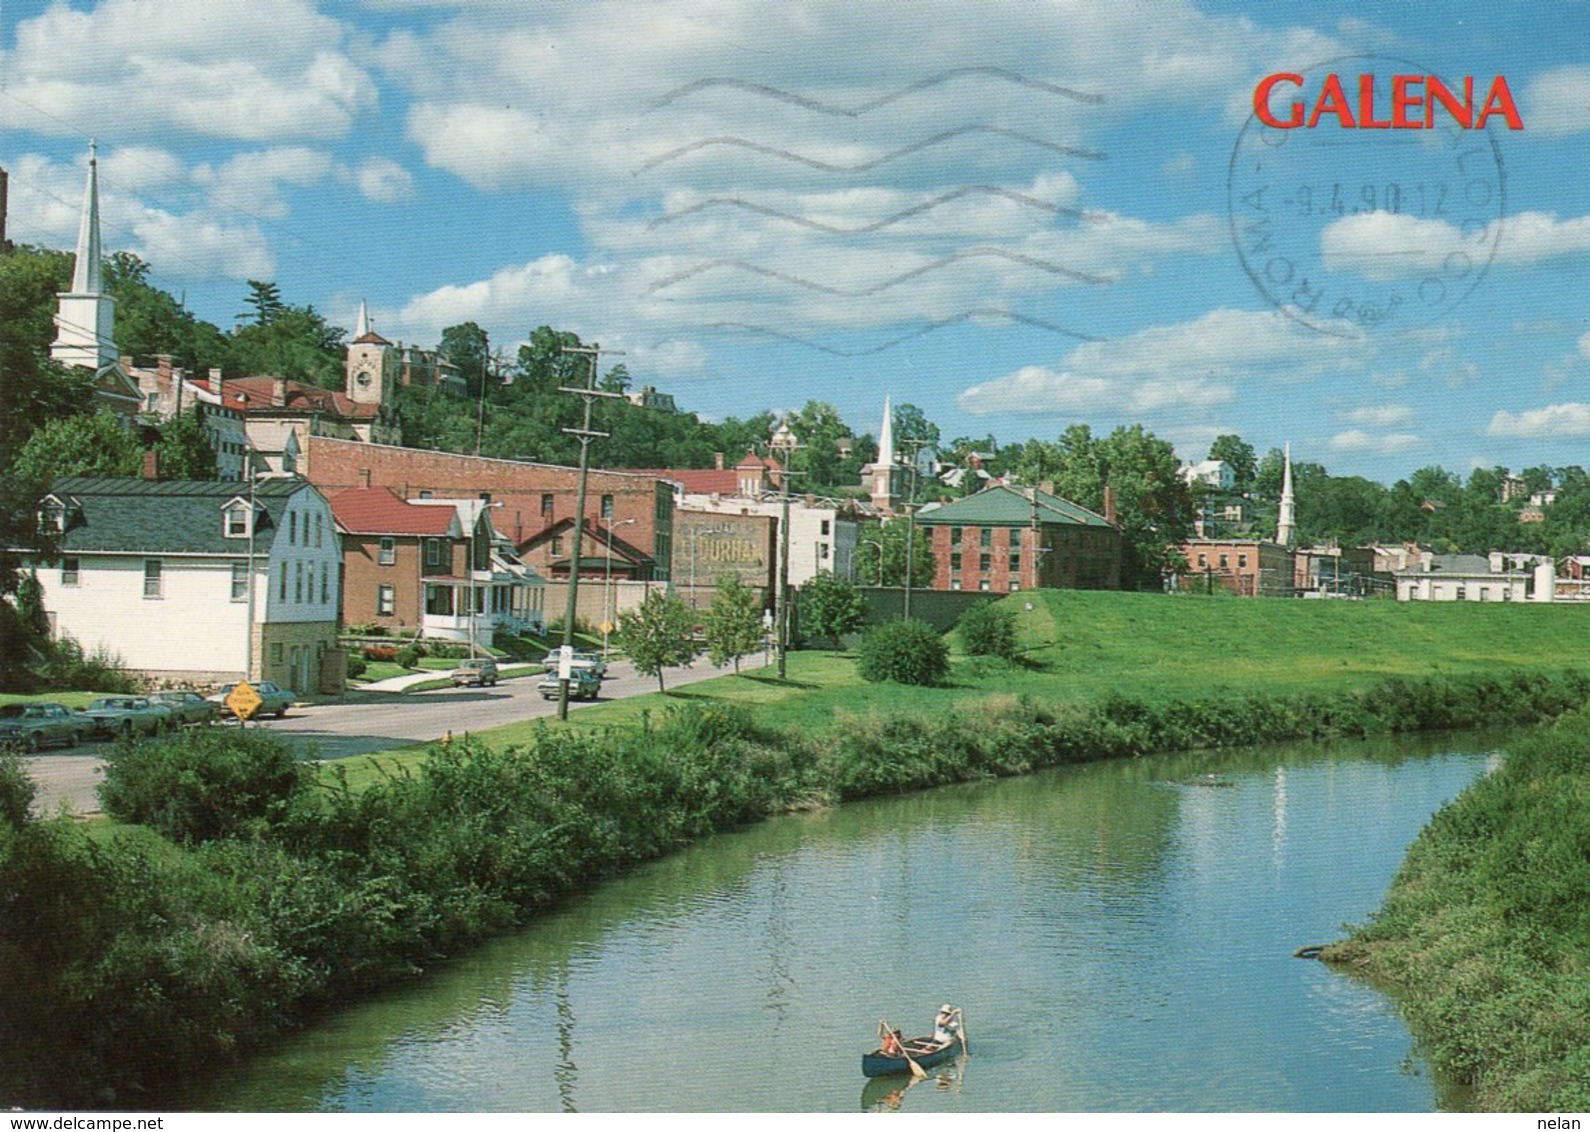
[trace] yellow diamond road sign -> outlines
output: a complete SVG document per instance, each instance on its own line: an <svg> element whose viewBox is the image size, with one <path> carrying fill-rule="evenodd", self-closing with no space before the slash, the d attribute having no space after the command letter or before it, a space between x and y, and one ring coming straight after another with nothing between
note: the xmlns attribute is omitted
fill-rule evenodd
<svg viewBox="0 0 1590 1132"><path fill-rule="evenodd" d="M239 682L225 698L224 702L237 718L244 720L251 718L263 701L247 682Z"/></svg>

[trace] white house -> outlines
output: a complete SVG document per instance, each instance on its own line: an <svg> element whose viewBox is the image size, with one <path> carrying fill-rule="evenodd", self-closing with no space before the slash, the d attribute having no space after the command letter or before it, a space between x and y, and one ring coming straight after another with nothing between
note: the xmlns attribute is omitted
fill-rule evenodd
<svg viewBox="0 0 1590 1132"><path fill-rule="evenodd" d="M1194 464L1182 465L1177 472L1188 484L1199 483L1223 491L1232 491L1235 487L1235 474L1229 464L1222 460L1214 459L1208 459Z"/></svg>
<svg viewBox="0 0 1590 1132"><path fill-rule="evenodd" d="M40 520L60 531L60 560L35 568L54 631L72 635L87 650L105 649L128 667L155 678L201 683L247 678L268 680L310 694L341 678L337 665L323 677L323 658L337 643L341 549L328 502L315 487L299 479L265 479L252 484L224 481L156 481L132 478L67 477L56 481L40 506Z"/></svg>
<svg viewBox="0 0 1590 1132"><path fill-rule="evenodd" d="M1493 570L1491 561L1482 555L1426 555L1419 568L1396 571L1396 597L1400 601L1476 602L1552 601L1551 564L1547 562L1536 568L1501 571Z"/></svg>

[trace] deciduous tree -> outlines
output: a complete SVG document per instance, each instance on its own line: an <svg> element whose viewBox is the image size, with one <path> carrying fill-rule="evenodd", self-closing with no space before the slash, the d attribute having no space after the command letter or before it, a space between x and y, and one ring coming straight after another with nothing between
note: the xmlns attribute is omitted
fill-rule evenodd
<svg viewBox="0 0 1590 1132"><path fill-rule="evenodd" d="M756 651L762 639L761 603L755 591L744 585L738 575L726 574L718 580L714 596L705 617L705 635L709 659L715 667L732 662L738 675L742 657Z"/></svg>
<svg viewBox="0 0 1590 1132"><path fill-rule="evenodd" d="M693 620L690 610L675 594L659 589L648 593L638 609L624 611L619 615L616 639L619 646L629 657L639 673L657 676L660 691L665 691L664 671L667 667L689 665L699 651L692 638Z"/></svg>
<svg viewBox="0 0 1590 1132"><path fill-rule="evenodd" d="M865 612L865 603L855 586L825 571L817 574L800 587L800 618L803 629L815 636L825 636L831 639L833 648L839 649L841 636L858 628Z"/></svg>

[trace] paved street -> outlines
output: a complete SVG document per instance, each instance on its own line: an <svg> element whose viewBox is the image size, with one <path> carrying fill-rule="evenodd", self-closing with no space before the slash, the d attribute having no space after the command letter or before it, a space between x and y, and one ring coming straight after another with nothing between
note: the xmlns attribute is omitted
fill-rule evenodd
<svg viewBox="0 0 1590 1132"><path fill-rule="evenodd" d="M451 732L457 736L527 719L556 715L556 701L544 701L537 692L538 676L507 680L492 688L441 689L420 693L351 692L340 702L294 708L285 719L266 718L257 725L298 744L325 759L334 759L429 742ZM102 751L108 743L25 759L30 775L39 787L36 807L52 812L62 805L75 814L98 813L99 805L95 791L102 774ZM600 701L618 699L656 690L656 678L641 676L625 663L615 662L603 684ZM710 678L733 669L717 669L702 661L689 668L667 670L666 683L671 688ZM585 710L587 703L571 702L571 710Z"/></svg>

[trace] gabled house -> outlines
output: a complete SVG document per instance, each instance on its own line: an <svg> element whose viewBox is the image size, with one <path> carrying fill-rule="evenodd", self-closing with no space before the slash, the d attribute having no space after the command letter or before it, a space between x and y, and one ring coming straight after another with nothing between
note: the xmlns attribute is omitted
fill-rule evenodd
<svg viewBox="0 0 1590 1132"><path fill-rule="evenodd" d="M134 478L68 477L57 480L39 506L39 520L59 531L60 559L35 567L54 631L72 635L88 650L102 649L149 677L197 683L263 678L305 694L338 689L343 669L326 655L336 649L340 580L340 549L329 504L315 487L298 479L263 479L253 485L224 481L156 481Z"/></svg>
<svg viewBox="0 0 1590 1132"><path fill-rule="evenodd" d="M347 625L376 624L396 633L491 646L496 628L517 632L538 628L544 621L541 576L518 560L510 545L491 527L491 505L474 499L405 501L388 487L368 487L338 492L330 501L342 547L343 579L342 618Z"/></svg>

